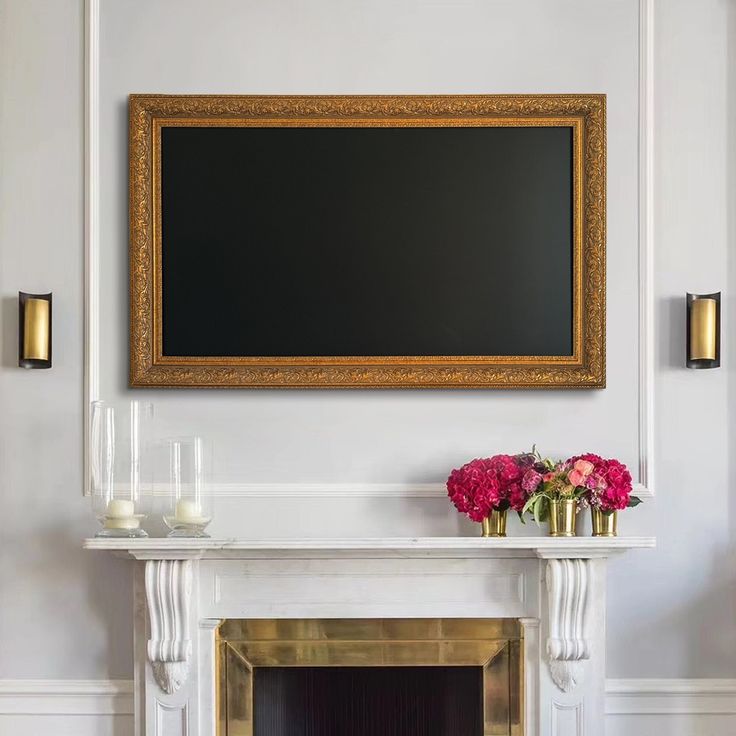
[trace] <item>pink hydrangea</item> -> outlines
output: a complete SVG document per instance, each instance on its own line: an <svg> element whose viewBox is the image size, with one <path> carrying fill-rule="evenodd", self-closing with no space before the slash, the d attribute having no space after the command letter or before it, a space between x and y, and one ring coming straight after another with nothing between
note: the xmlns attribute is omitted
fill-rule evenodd
<svg viewBox="0 0 736 736"><path fill-rule="evenodd" d="M594 467L598 466L600 464L606 461L600 456L596 454L592 453L586 453L576 456L572 457L566 462L571 465L572 465L579 460L583 460L592 463Z"/></svg>
<svg viewBox="0 0 736 736"><path fill-rule="evenodd" d="M601 475L606 484L604 489L597 492L597 507L604 511L622 510L627 508L632 490L632 477L626 466L615 459L608 459L605 470Z"/></svg>
<svg viewBox="0 0 736 736"><path fill-rule="evenodd" d="M495 469L492 465L490 459L474 459L460 468L452 470L447 482L447 488L449 497L458 510L473 520L479 522L488 517L492 509L498 507L501 502L500 486Z"/></svg>
<svg viewBox="0 0 736 736"><path fill-rule="evenodd" d="M513 508L520 511L526 502L528 495L521 483L523 469L515 456L505 455L497 455L490 458L476 459L451 472L447 482L448 495L456 508L474 521L479 522L488 517L492 510Z"/></svg>
<svg viewBox="0 0 736 736"><path fill-rule="evenodd" d="M529 493L524 489L520 483L514 483L509 487L508 494L508 500L511 508L517 512L521 512L529 497Z"/></svg>

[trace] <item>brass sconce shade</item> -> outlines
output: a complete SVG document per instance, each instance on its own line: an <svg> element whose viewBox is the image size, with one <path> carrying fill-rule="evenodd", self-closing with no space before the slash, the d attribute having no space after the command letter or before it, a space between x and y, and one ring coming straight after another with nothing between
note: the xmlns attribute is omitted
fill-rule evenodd
<svg viewBox="0 0 736 736"><path fill-rule="evenodd" d="M720 367L720 308L721 294L718 292L710 294L687 294L687 347L686 364L688 368L713 368Z"/></svg>
<svg viewBox="0 0 736 736"><path fill-rule="evenodd" d="M52 294L32 294L19 292L19 366L26 368L50 368L52 364Z"/></svg>

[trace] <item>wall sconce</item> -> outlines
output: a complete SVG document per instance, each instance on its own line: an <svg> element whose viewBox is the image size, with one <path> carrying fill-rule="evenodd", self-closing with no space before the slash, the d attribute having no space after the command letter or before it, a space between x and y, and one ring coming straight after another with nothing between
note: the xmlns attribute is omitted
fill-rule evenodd
<svg viewBox="0 0 736 736"><path fill-rule="evenodd" d="M721 292L709 294L695 294L687 293L687 347L686 364L688 368L713 368L720 367L720 312Z"/></svg>
<svg viewBox="0 0 736 736"><path fill-rule="evenodd" d="M19 366L25 368L50 368L52 364L52 294L31 294L19 291Z"/></svg>

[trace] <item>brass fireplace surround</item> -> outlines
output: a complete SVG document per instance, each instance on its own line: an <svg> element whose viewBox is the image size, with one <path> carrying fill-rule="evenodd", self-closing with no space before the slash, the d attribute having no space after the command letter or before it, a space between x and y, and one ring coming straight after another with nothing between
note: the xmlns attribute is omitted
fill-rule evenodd
<svg viewBox="0 0 736 736"><path fill-rule="evenodd" d="M254 736L253 695L253 669L262 667L339 666L477 666L483 668L484 736L519 736L523 734L522 711L523 689L522 628L516 619L252 619L225 621L218 629L216 647L218 736Z"/></svg>

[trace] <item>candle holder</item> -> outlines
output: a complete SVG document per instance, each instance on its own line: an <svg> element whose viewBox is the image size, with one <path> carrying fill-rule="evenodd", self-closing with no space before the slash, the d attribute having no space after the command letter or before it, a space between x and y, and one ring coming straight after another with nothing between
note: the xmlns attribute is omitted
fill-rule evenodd
<svg viewBox="0 0 736 736"><path fill-rule="evenodd" d="M145 537L149 535L140 527L149 512L151 500L151 486L147 454L149 450L154 405L146 402L130 401L127 418L124 411L116 413L115 407L103 401L93 401L91 407L90 440L90 493L93 512L103 528L97 532L96 537Z"/></svg>
<svg viewBox="0 0 736 736"><path fill-rule="evenodd" d="M212 518L212 495L208 491L205 481L205 472L209 464L202 437L175 438L168 440L169 474L169 500L168 507L163 516L164 522L170 530L168 537L209 537L205 530Z"/></svg>

